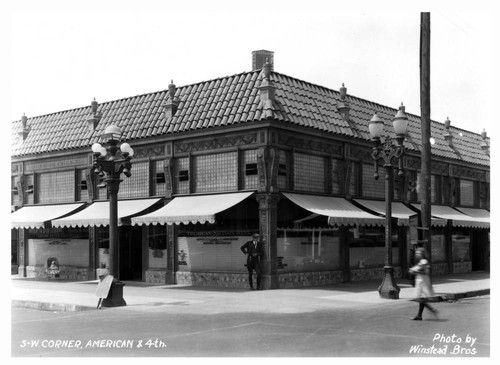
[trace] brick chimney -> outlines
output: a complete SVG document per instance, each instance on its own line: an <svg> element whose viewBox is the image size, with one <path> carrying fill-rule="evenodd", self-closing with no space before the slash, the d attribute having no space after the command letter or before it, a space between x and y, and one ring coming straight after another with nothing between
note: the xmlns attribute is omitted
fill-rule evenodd
<svg viewBox="0 0 500 365"><path fill-rule="evenodd" d="M254 71L263 68L267 61L270 65L270 70L274 72L274 52L265 50L258 50L252 52L252 70Z"/></svg>

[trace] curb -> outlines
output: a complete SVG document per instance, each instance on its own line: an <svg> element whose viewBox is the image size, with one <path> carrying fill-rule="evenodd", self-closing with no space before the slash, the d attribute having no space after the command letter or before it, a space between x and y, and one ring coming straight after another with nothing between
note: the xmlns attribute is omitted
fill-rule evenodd
<svg viewBox="0 0 500 365"><path fill-rule="evenodd" d="M57 311L70 312L92 310L96 310L96 307L85 306L73 304L61 303L53 303L25 300L11 300L11 307L32 309L46 311ZM456 293L447 293L439 294L432 298L431 301L441 302L454 301L461 299L485 295L490 295L490 289L481 289L472 291ZM409 300L413 301L416 299L411 299Z"/></svg>
<svg viewBox="0 0 500 365"><path fill-rule="evenodd" d="M470 292L453 293L443 294L439 295L440 301L449 301L456 300L464 298L475 297L477 296L488 295L490 294L490 289L480 289L482 290L468 291Z"/></svg>
<svg viewBox="0 0 500 365"><path fill-rule="evenodd" d="M60 303L51 303L34 301L22 300L11 300L12 307L21 308L33 309L47 311L58 311L69 312L90 310L95 308L91 307L72 304Z"/></svg>

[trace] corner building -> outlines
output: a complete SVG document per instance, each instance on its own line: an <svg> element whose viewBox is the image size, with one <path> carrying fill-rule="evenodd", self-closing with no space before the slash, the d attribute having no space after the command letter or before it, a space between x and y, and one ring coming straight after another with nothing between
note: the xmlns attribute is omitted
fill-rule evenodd
<svg viewBox="0 0 500 365"><path fill-rule="evenodd" d="M113 124L122 128L122 138L135 149L130 179L123 176L118 195L119 257L117 266L119 279L141 281L152 284L185 284L220 287L247 287L246 259L239 249L254 232L259 232L265 243L263 285L265 289L299 287L382 278L386 250L384 246L384 173L381 167L378 181L373 178L374 167L368 124L375 111L385 124L385 137L393 134L391 121L398 110L349 95L343 85L338 92L273 71L271 51L255 51L252 71L180 87L171 83L166 90L103 103L31 118L25 116L12 123L11 185L12 189L12 273L24 277L46 278L51 261L57 261L63 279L96 280L96 269L109 264L109 204L105 182L93 170L91 145L100 141L106 127ZM432 261L434 274L489 270L489 140L488 136L454 128L448 120L444 123L431 121L432 139ZM419 212L420 204L418 191L421 139L420 117L407 114L409 120L403 159L404 177L394 174L393 233L393 264L398 280L406 275L416 243L410 228L410 217Z"/></svg>

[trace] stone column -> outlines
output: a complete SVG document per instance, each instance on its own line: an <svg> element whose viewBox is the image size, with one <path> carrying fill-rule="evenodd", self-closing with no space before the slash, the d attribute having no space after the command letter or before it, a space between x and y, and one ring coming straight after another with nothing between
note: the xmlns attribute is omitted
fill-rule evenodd
<svg viewBox="0 0 500 365"><path fill-rule="evenodd" d="M276 193L257 193L256 198L259 204L259 217L260 235L264 245L265 254L262 263L262 269L263 273L262 278L262 289L276 289L279 287L277 271L277 207L279 199L279 195Z"/></svg>

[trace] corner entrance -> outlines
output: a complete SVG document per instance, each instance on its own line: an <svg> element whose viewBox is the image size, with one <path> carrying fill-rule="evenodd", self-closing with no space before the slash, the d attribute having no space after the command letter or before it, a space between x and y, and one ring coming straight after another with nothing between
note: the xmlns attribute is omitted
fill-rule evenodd
<svg viewBox="0 0 500 365"><path fill-rule="evenodd" d="M119 276L120 280L133 280L142 281L142 228L139 226L120 226L119 245L120 254L119 259Z"/></svg>

